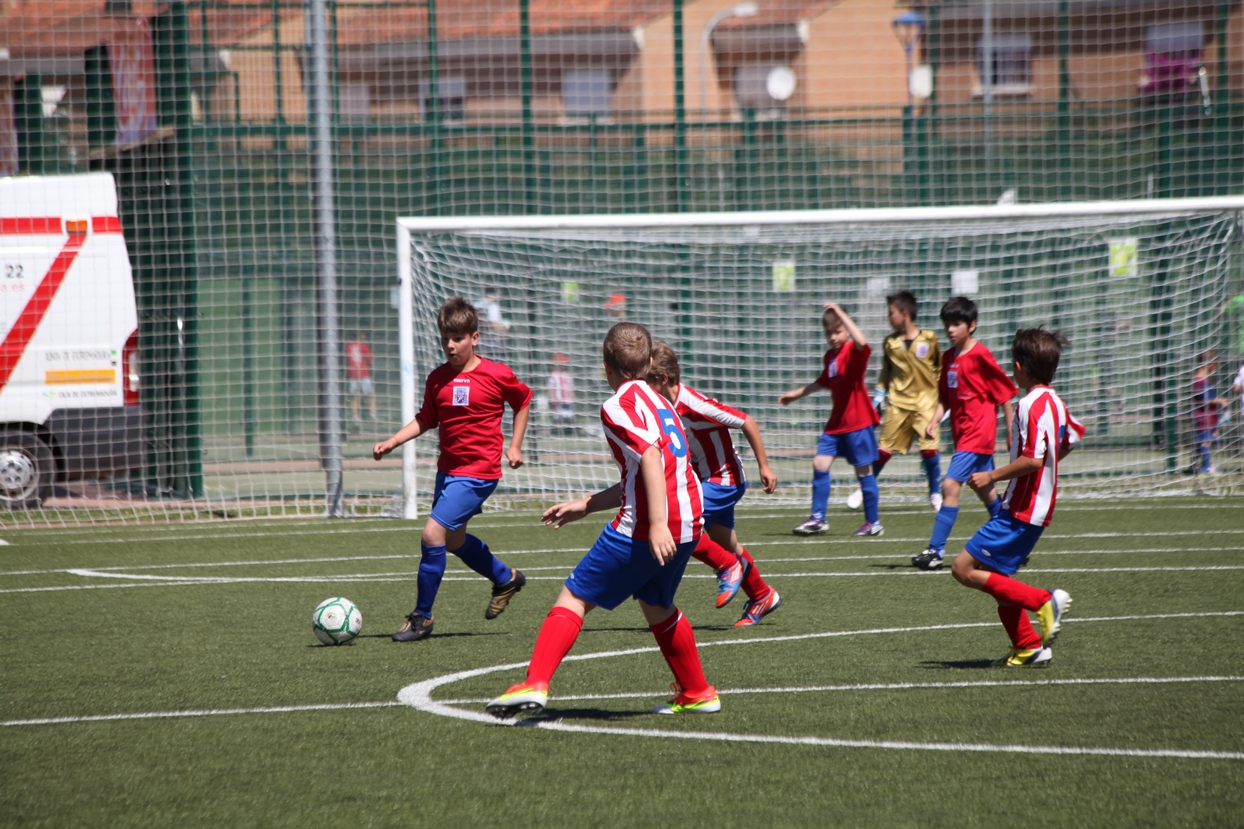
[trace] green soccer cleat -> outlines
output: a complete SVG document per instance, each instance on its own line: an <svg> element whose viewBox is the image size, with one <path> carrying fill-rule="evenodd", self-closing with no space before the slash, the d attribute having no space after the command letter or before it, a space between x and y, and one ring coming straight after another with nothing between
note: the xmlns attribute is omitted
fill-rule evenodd
<svg viewBox="0 0 1244 829"><path fill-rule="evenodd" d="M697 696L693 696L679 690L674 698L653 708L653 713L665 715L689 713L698 714L718 713L721 709L720 699L714 687L709 686L706 691Z"/></svg>
<svg viewBox="0 0 1244 829"><path fill-rule="evenodd" d="M500 719L509 719L519 714L538 715L544 711L548 700L548 686L524 682L510 687L507 691L486 705L486 712Z"/></svg>
<svg viewBox="0 0 1244 829"><path fill-rule="evenodd" d="M1052 650L1047 647L1028 649L1012 648L1007 656L997 660L993 663L995 667L1008 667L1043 668L1047 667L1052 659Z"/></svg>
<svg viewBox="0 0 1244 829"><path fill-rule="evenodd" d="M1072 599L1068 593L1060 589L1055 589L1052 593L1051 598L1037 610L1037 614L1043 646L1047 647L1054 642L1060 631L1062 619L1069 609Z"/></svg>

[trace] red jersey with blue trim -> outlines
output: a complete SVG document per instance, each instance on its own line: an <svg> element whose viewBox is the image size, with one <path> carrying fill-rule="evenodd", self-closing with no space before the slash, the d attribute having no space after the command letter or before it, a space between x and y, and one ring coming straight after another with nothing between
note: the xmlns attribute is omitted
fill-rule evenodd
<svg viewBox="0 0 1244 829"><path fill-rule="evenodd" d="M1018 388L999 365L990 351L981 342L976 342L970 350L962 354L953 349L943 354L939 385L939 400L949 413L955 451L994 455L997 441L997 407L1016 396Z"/></svg>
<svg viewBox="0 0 1244 829"><path fill-rule="evenodd" d="M1083 426L1069 417L1064 403L1050 386L1039 385L1033 387L1019 402L1014 415L1010 455L1012 461L1024 457L1040 460L1042 464L1033 473L1011 480L1004 496L1003 505L1015 519L1032 525L1049 526L1056 503L1058 462L1083 434Z"/></svg>
<svg viewBox="0 0 1244 829"><path fill-rule="evenodd" d="M871 349L869 345L859 346L852 340L848 340L838 351L830 350L825 351L823 372L814 382L830 391L833 405L831 414L824 428L825 434L841 434L875 426L880 420L871 402L864 380Z"/></svg>
<svg viewBox="0 0 1244 829"><path fill-rule="evenodd" d="M416 417L423 430L440 429L440 452L437 469L448 475L494 480L502 478L501 461L503 448L502 417L506 403L516 412L529 406L532 390L519 380L508 366L481 357L480 365L468 372L458 370L447 363L436 368L427 377L422 407Z"/></svg>
<svg viewBox="0 0 1244 829"><path fill-rule="evenodd" d="M649 541L649 519L647 495L640 467L641 456L650 447L656 447L660 452L665 478L665 495L668 527L676 543L684 543L698 540L702 527L703 496L699 480L691 468L688 441L673 406L641 380L625 382L601 407L601 419L612 455L621 470L622 504L611 525L618 532L637 541Z"/></svg>
<svg viewBox="0 0 1244 829"><path fill-rule="evenodd" d="M676 413L680 416L689 444L698 477L702 481L727 486L738 486L746 482L742 462L734 446L731 429L741 429L747 417L745 413L703 395L685 384L681 384L676 402Z"/></svg>

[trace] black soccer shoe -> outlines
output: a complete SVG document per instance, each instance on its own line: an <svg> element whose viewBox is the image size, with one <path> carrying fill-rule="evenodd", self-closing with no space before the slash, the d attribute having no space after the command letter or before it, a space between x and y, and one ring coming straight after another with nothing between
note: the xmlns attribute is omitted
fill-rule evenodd
<svg viewBox="0 0 1244 829"><path fill-rule="evenodd" d="M413 612L407 616L407 620L399 630L392 635L392 640L400 642L417 641L430 637L433 629L433 620Z"/></svg>
<svg viewBox="0 0 1244 829"><path fill-rule="evenodd" d="M491 598L484 616L486 620L494 619L506 609L511 598L525 586L526 580L524 574L516 569L512 569L512 579L505 584L495 585L492 589Z"/></svg>

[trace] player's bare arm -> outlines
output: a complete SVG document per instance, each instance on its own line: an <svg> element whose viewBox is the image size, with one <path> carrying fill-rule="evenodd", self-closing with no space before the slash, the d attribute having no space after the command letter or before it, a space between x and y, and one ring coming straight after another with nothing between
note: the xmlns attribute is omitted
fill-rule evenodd
<svg viewBox="0 0 1244 829"><path fill-rule="evenodd" d="M407 424L389 439L376 443L373 447L373 459L379 461L387 454L403 444L418 437L425 431L417 419Z"/></svg>
<svg viewBox="0 0 1244 829"><path fill-rule="evenodd" d="M837 303L831 302L827 302L822 306L827 310L831 310L838 315L847 331L855 343L861 347L867 345L867 338L850 317Z"/></svg>
<svg viewBox="0 0 1244 829"><path fill-rule="evenodd" d="M515 413L510 444L505 453L506 458L511 469L518 469L525 463L522 451L522 445L528 423L530 412L529 404Z"/></svg>
<svg viewBox="0 0 1244 829"><path fill-rule="evenodd" d="M622 487L620 483L585 498L559 503L545 510L542 516L542 523L558 529L567 524L599 511L618 508L622 501Z"/></svg>
<svg viewBox="0 0 1244 829"><path fill-rule="evenodd" d="M936 408L933 416L927 425L925 430L928 437L937 437L938 430L941 422L945 414L946 410L943 404L939 402Z"/></svg>
<svg viewBox="0 0 1244 829"><path fill-rule="evenodd" d="M986 489L994 483L1023 477L1039 469L1043 463L1043 459L1021 456L1021 457L995 470L974 473L969 479L968 483L975 490Z"/></svg>
<svg viewBox="0 0 1244 829"><path fill-rule="evenodd" d="M785 406L808 395L816 393L824 388L815 381L804 386L790 390L782 394L778 399L780 405Z"/></svg>
<svg viewBox="0 0 1244 829"><path fill-rule="evenodd" d="M771 468L768 462L767 455L758 425L750 414L746 417L741 429L756 458L765 494L770 494L775 491L778 480L776 475Z"/></svg>
<svg viewBox="0 0 1244 829"><path fill-rule="evenodd" d="M1014 400L1012 399L1002 403L1006 434L1006 438L1008 449L1011 445L1013 434Z"/></svg>
<svg viewBox="0 0 1244 829"><path fill-rule="evenodd" d="M649 446L641 456L640 469L646 492L649 522L649 546L652 555L662 566L675 555L677 547L668 526L666 504L666 483L664 469L660 450L654 446Z"/></svg>

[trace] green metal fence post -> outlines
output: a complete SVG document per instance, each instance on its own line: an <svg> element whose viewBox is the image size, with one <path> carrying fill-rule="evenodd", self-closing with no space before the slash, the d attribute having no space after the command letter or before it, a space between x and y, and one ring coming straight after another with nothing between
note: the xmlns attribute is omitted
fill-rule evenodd
<svg viewBox="0 0 1244 829"><path fill-rule="evenodd" d="M675 146L676 208L679 213L685 211L688 206L688 189L689 185L687 165L685 94L684 31L683 0L674 0L673 7L674 88L674 132Z"/></svg>
<svg viewBox="0 0 1244 829"><path fill-rule="evenodd" d="M436 0L427 0L427 26L428 82L429 88L426 115L431 128L431 143L430 163L424 170L430 169L430 215L441 215L443 182L442 171L442 154L441 115L439 107L439 42ZM425 171L424 177L425 183L429 175Z"/></svg>
<svg viewBox="0 0 1244 829"><path fill-rule="evenodd" d="M38 74L31 74L14 84L14 103L15 127L19 143L19 170L25 175L35 175L44 174L46 168L45 149L45 135L42 105L42 76Z"/></svg>
<svg viewBox="0 0 1244 829"><path fill-rule="evenodd" d="M1067 200L1072 198L1070 100L1069 41L1069 0L1059 0L1058 14L1059 74L1059 94L1057 107L1056 150L1058 162L1058 191L1060 199Z"/></svg>
<svg viewBox="0 0 1244 829"><path fill-rule="evenodd" d="M524 168L524 190L527 203L524 212L530 214L542 213L537 191L537 175L535 167L532 101L532 63L530 25L530 0L520 0L520 69L523 164Z"/></svg>

